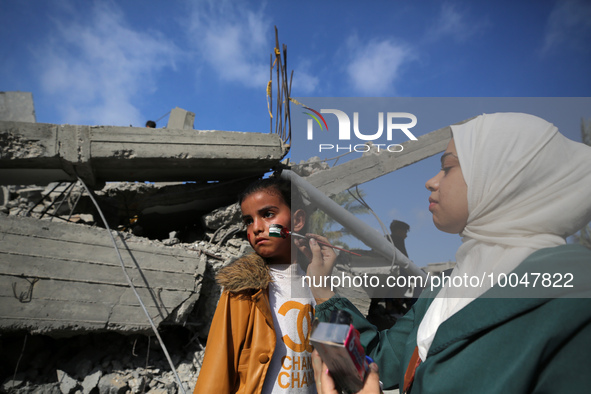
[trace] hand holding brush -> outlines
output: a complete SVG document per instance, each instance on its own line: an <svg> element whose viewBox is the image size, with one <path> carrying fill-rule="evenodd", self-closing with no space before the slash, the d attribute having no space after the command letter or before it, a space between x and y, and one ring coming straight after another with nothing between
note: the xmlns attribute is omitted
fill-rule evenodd
<svg viewBox="0 0 591 394"><path fill-rule="evenodd" d="M307 236L299 234L300 233L295 233L291 231L279 224L271 224L269 227L269 237L276 237L285 238L290 235L300 238L307 239L312 239L312 237ZM329 247L335 249L355 255L361 257L361 255L356 253L330 244L316 239L314 240L319 244L324 245Z"/></svg>

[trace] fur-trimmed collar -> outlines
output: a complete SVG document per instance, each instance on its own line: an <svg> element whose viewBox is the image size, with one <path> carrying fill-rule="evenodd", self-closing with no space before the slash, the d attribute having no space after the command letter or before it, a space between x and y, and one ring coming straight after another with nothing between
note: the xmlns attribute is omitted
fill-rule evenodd
<svg viewBox="0 0 591 394"><path fill-rule="evenodd" d="M256 254L252 253L236 260L220 270L216 277L218 284L224 287L224 291L236 292L240 292L248 290L257 290L267 288L272 281L269 267L266 263L263 258Z"/></svg>

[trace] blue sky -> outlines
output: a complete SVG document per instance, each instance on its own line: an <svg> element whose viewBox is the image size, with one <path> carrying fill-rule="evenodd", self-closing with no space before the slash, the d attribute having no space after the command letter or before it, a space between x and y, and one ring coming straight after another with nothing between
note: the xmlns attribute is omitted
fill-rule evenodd
<svg viewBox="0 0 591 394"><path fill-rule="evenodd" d="M156 120L177 106L196 113L195 128L243 131L267 132L269 127L265 90L268 78L269 56L274 45L274 26L278 26L280 42L288 46L288 68L295 70L292 97L587 97L591 89L591 2L581 1L406 1L402 0L348 1L151 1L147 0L101 1L3 0L0 6L0 91L32 91L39 123L141 126L149 119ZM419 229L428 227L410 216L409 252L418 265L452 259L460 238L436 235L434 227L423 233ZM404 202L425 199L426 191L405 186L406 193L396 211L384 214L385 221L413 209ZM564 133L578 140L578 129ZM158 125L165 126L166 117ZM591 118L591 113L579 115Z"/></svg>

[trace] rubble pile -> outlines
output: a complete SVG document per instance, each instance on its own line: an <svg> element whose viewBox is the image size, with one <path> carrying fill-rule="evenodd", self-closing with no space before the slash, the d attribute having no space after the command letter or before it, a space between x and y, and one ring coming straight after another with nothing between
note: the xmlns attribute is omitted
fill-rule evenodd
<svg viewBox="0 0 591 394"><path fill-rule="evenodd" d="M134 335L128 336L113 333L111 334L94 334L58 339L45 336L11 334L3 337L0 341L5 358L2 362L2 383L0 390L5 393L48 393L55 394L78 393L82 394L99 393L144 393L161 394L182 392L158 342L154 336L150 337ZM189 330L170 327L163 329L161 334L185 391L191 393L196 381L204 350L197 337L192 337ZM14 365L19 360L19 368L15 370Z"/></svg>
<svg viewBox="0 0 591 394"><path fill-rule="evenodd" d="M62 333L63 337L37 335L26 332L0 333L0 352L6 356L0 362L0 392L21 394L30 393L181 393L173 373L155 336L117 333L90 333L83 335ZM206 270L198 300L182 326L170 321L163 322L159 329L186 392L191 392L197 378L211 321L221 290L214 280L217 271L227 263L253 250L246 239L238 205L232 204L204 214L191 226L183 225L176 230L167 231L164 237L151 239L135 235L133 221L124 226L118 218L121 209L106 210L126 242L147 243L165 248L180 248L201 254L206 262ZM66 199L64 190L68 185L51 184L46 187L32 186L2 186L2 199L0 203L0 215L32 216L42 220L66 221L93 226L101 226L100 220L87 194L80 185L73 185ZM100 206L117 206L113 201L135 201L156 195L168 186L160 187L148 184L121 183L108 185L96 193ZM174 185L180 194L196 185ZM143 221L143 231L152 234L148 221Z"/></svg>
<svg viewBox="0 0 591 394"><path fill-rule="evenodd" d="M291 170L298 174L298 175L302 177L306 177L316 172L326 170L330 168L327 162L322 160L320 157L314 156L305 161L301 160L299 164L296 164L291 167Z"/></svg>
<svg viewBox="0 0 591 394"><path fill-rule="evenodd" d="M29 212L33 213L33 208L36 213L41 213L45 207L45 205L36 205L36 202L42 200L42 194L46 189L45 187L33 186L0 186L0 212L11 215L20 216L26 216Z"/></svg>

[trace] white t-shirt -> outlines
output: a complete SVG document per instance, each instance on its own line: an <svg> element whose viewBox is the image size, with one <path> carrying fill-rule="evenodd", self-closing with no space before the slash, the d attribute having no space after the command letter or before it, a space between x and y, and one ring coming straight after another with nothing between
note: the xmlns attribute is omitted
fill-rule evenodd
<svg viewBox="0 0 591 394"><path fill-rule="evenodd" d="M262 392L264 394L288 393L307 394L316 392L313 369L311 359L312 345L308 342L314 314L315 300L308 286L302 287L303 270L296 264L270 265L273 281L269 287L269 299L274 322L277 341L271 363L267 372Z"/></svg>

